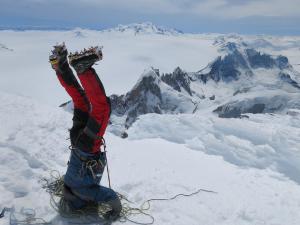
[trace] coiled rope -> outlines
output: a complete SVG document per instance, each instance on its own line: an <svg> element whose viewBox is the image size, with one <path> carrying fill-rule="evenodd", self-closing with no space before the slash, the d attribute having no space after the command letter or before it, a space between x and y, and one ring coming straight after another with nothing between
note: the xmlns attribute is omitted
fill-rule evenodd
<svg viewBox="0 0 300 225"><path fill-rule="evenodd" d="M42 178L41 181L43 182L42 186L50 195L50 204L57 213L64 218L68 219L68 224L80 225L89 224L100 224L107 225L112 223L104 219L104 215L112 208L105 204L91 204L83 209L79 210L72 210L68 209L68 205L64 198L63 193L64 183L63 178L58 171L53 170L50 174L50 178ZM213 191L204 189L199 189L193 193L185 194L181 193L169 198L154 198L146 200L140 207L132 207L133 202L129 200L123 195L118 193L118 195L122 203L122 210L120 215L119 222L130 222L139 225L153 225L156 219L148 212L151 207L151 202L158 201L168 201L173 200L181 196L188 197L204 192L216 194L218 193ZM14 208L4 208L0 218L4 216L5 211L11 212L10 217L10 225L49 225L53 222L47 222L42 218L36 217L35 209L21 209L20 213L15 212ZM141 215L147 218L148 222L142 222L131 219L131 217ZM24 219L16 219L19 214Z"/></svg>
<svg viewBox="0 0 300 225"><path fill-rule="evenodd" d="M63 196L63 189L64 185L63 178L58 171L53 170L50 174L50 179L44 178L42 179L43 183L42 187L50 194L50 203L53 209L57 211L62 217L74 219L78 218L83 222L68 222L74 224L84 224L102 222L104 221L103 217L110 209L109 205L102 204L98 205L98 204L91 205L81 210L73 210L71 211L67 209L67 204ZM209 190L203 189L198 189L197 191L187 194L180 193L176 195L169 198L152 198L144 201L140 207L131 207L134 203L126 198L123 194L117 193L122 203L122 210L120 214L119 222L124 222L128 221L135 224L142 225L151 225L155 222L155 218L148 212L151 207L151 202L158 201L168 201L173 200L181 196L184 197L188 197L199 194L200 192L204 192L208 193L217 194L217 192ZM133 216L141 215L146 217L149 222L141 222L131 219Z"/></svg>

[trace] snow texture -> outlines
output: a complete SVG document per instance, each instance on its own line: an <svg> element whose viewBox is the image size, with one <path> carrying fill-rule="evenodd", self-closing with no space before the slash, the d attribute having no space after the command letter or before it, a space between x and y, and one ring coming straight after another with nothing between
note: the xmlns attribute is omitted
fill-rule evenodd
<svg viewBox="0 0 300 225"><path fill-rule="evenodd" d="M124 194L138 205L148 198L170 197L178 193L189 193L201 188L215 190L216 194L202 192L194 197L181 198L168 202L154 202L150 211L155 218L157 224L285 224L297 225L300 221L299 213L300 193L299 184L283 174L276 171L276 164L283 166L284 164L297 167L300 159L295 157L298 151L295 144L299 143L299 117L285 117L285 123L280 117L281 124L273 125L274 118L263 116L256 117L247 122L233 119L228 123L226 119L200 117L196 120L182 116L172 116L149 114L132 128L131 132L140 132L136 139L121 139L109 133L105 136L109 147L108 152L113 188ZM27 98L1 93L0 99L5 105L1 108L0 117L7 122L1 129L1 169L0 192L1 206L15 206L17 210L22 207L35 208L37 215L56 224L67 224L49 206L49 196L41 187L39 180L42 176L47 176L50 170L54 169L64 173L69 154L68 143L65 139L71 119L71 115L58 109L46 106ZM221 154L236 165L224 161L222 157L206 154L207 153ZM8 224L8 217L0 220L1 225ZM143 139L151 134L162 138ZM171 142L182 142L187 140L185 145ZM146 124L139 130L138 125L142 127L142 121ZM103 179L103 185L107 185L107 180ZM133 219L145 220L145 218L138 217ZM191 148L203 151L190 151ZM287 166L285 168L298 173ZM181 132L176 132L179 128Z"/></svg>

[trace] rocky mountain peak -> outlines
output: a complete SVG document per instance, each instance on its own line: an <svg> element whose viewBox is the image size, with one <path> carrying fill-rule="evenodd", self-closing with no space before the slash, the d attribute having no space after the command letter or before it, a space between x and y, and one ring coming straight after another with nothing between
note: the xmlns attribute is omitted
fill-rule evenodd
<svg viewBox="0 0 300 225"><path fill-rule="evenodd" d="M250 47L244 43L239 43L227 42L222 44L220 48L224 55L218 57L203 70L198 72L198 78L205 83L209 80L213 80L216 82L222 81L226 82L230 82L239 79L243 75L248 77L253 75L255 69L279 69L277 70L291 69L291 67L286 56L279 56L275 57L265 53L262 53Z"/></svg>
<svg viewBox="0 0 300 225"><path fill-rule="evenodd" d="M133 88L125 95L118 96L114 95L110 97L113 111L118 115L123 115L127 114L126 122L125 126L128 127L135 121L138 116L143 114L150 113L161 113L160 107L162 99L161 89L159 86L161 81L159 75L159 71L153 68L145 70Z"/></svg>
<svg viewBox="0 0 300 225"><path fill-rule="evenodd" d="M192 96L192 92L190 88L190 80L188 74L179 68L175 69L173 73L160 75L159 70L152 68L145 71L131 90L124 95L119 96L113 95L110 97L112 105L113 114L126 117L125 126L127 128L141 115L149 113L155 113L159 114L166 113L175 113L192 112L195 106L193 102L186 95L181 93L184 90Z"/></svg>
<svg viewBox="0 0 300 225"><path fill-rule="evenodd" d="M159 75L156 70L152 69L151 69L144 72L136 84L132 89L131 92L126 95L129 99L135 99L135 95L137 97L141 97L141 95L146 95L144 94L150 93L159 98L160 99L161 99L161 95L159 87L159 83L161 82Z"/></svg>
<svg viewBox="0 0 300 225"><path fill-rule="evenodd" d="M192 92L190 88L191 79L187 72L185 72L179 67L178 67L171 73L162 75L161 79L167 84L175 89L176 91L181 92L184 90L191 96L192 96Z"/></svg>
<svg viewBox="0 0 300 225"><path fill-rule="evenodd" d="M272 91L276 89L289 90L292 86L294 91L300 90L300 85L293 79L296 73L285 56L274 56L260 52L250 47L243 42L221 42L222 54L213 61L204 69L194 73L189 73L185 71L180 67L176 67L173 72L169 73L160 74L159 70L152 67L144 71L132 89L122 96L111 95L112 113L123 121L123 127L128 128L137 120L139 116L149 113L166 114L189 113L194 113L201 108L203 104L213 105L221 100L235 98L239 100L229 101L222 105L217 105L214 111L221 117L239 117L245 113L268 113L284 109L284 104L281 108L282 103L287 102L286 98L273 96L262 98L258 97L251 99L243 99L243 95L248 92L252 92L253 96L258 95L255 89L257 87ZM220 81L224 83L219 87L225 87L226 91L220 95L220 90L214 90ZM294 107L294 102L290 102L289 105ZM268 76L262 80L260 76ZM209 79L216 83L208 83Z"/></svg>
<svg viewBox="0 0 300 225"><path fill-rule="evenodd" d="M206 74L202 74L200 70L199 75L199 76L202 81L206 83L207 81L211 79L215 81L216 82L222 81L227 82L238 80L241 74L240 70L244 70L251 74L251 71L248 65L246 60L241 52L236 49L235 50L222 57L220 56L214 60L211 64L209 64L210 71Z"/></svg>

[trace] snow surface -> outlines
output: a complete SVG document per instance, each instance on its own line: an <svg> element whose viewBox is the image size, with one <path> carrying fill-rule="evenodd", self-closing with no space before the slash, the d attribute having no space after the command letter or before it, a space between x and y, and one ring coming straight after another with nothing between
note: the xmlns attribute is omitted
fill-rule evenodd
<svg viewBox="0 0 300 225"><path fill-rule="evenodd" d="M277 150L264 143L273 131L262 128L265 123L261 124L261 132L253 134L250 129L257 129L255 123L267 120L263 118L256 118L243 128L239 125L245 121L237 120L227 124L225 119L214 125L212 120L199 120L198 124L180 117L170 123L170 118L163 123L159 123L159 118L151 121L143 120L149 132L154 130L160 131L157 136L167 133L174 140L181 142L184 136L193 136L194 131L188 129L189 125L193 128L199 126L204 134L215 125L215 132L206 134L207 143L201 141L200 129L195 130L200 134L197 138L188 141L186 145L173 143L160 138L150 138L139 140L121 139L109 133L106 136L113 188L140 205L145 199L170 197L178 193L189 193L201 188L212 190L219 193L216 194L202 192L194 197L181 198L168 202L153 202L150 212L156 219L155 224L196 224L219 224L223 225L242 224L248 225L280 224L298 225L300 221L299 211L300 207L300 191L299 184L293 181L286 176L273 170L269 165L273 160ZM1 153L0 158L2 175L0 181L0 207L15 205L16 209L23 207L35 208L37 215L56 224L68 224L62 222L49 204L49 196L41 187L39 181L42 176L49 176L49 171L55 169L64 174L69 154L67 136L67 129L70 125L72 115L59 109L40 104L32 99L1 93L0 100L3 104L0 111L0 117L5 123L0 129L0 143ZM258 163L263 169L236 166L225 161L219 156L210 155L197 151L192 151L188 147L196 148L206 148L206 152L218 149L229 156L239 149L240 155L236 155L236 160L242 158L241 162ZM299 141L299 131L295 133L296 128L288 130L284 127L280 132L275 130L274 137L284 139L282 145L286 146L286 142ZM181 128L182 135L168 129L168 125L175 124L176 120L178 125L187 125ZM8 217L0 220L1 225L8 225ZM281 146L280 141L276 140L273 145ZM107 185L105 174L102 184ZM136 217L140 221L148 219ZM287 136L290 131L294 132Z"/></svg>
<svg viewBox="0 0 300 225"><path fill-rule="evenodd" d="M299 176L300 170L300 151L299 147L300 139L300 120L299 115L285 115L259 114L261 115L248 114L249 118L239 119L224 119L215 117L209 114L197 114L191 115L187 114L181 115L166 115L148 114L141 117L128 131L129 137L134 137L131 139L152 138L162 138L176 143L183 144L189 148L215 155L221 155L227 161L239 166L248 168L253 167L262 169L271 168L284 174L291 179L300 184L300 180Z"/></svg>
<svg viewBox="0 0 300 225"><path fill-rule="evenodd" d="M215 106L224 103L225 97L233 94L233 89L223 84L209 84L211 85L192 87L207 94L218 96L216 101L205 100L199 103L199 110L194 114L163 115L149 114L140 117L128 131L129 139L121 139L110 132L106 133L106 139L113 187L139 205L146 199L170 197L179 193L190 193L200 188L216 191L216 194L202 192L198 195L187 198L179 198L170 202L154 202L150 211L156 220L155 224L226 225L284 225L300 225L300 219L300 113L299 109L292 109L280 114L248 115L250 118L236 119L222 119L211 113ZM56 106L70 99L59 86L57 79L48 62L49 51L56 42L66 41L67 47L72 51L95 44L104 46L104 60L95 68L100 74L108 93L123 94L132 88L145 68L152 66L163 72L171 72L178 66L189 72L198 71L222 53L218 52L219 46L224 41L243 41L270 54L287 56L296 70L300 71L300 37L251 36L208 34L198 34L162 35L148 32L137 35L132 32L120 32L113 30L105 32L77 29L73 31L0 31L0 58L1 66L0 99L1 103L0 112L1 125L0 130L0 208L14 206L18 209L22 207L35 208L38 216L57 224L65 224L49 205L49 195L41 188L40 177L49 176L50 169L65 172L69 154L68 128L70 128L72 115ZM239 94L231 98L237 100L242 97L255 98L262 95L272 96L281 92L277 90L265 90L263 86L257 86L256 92ZM299 92L293 89L289 89L285 92L294 97L296 105ZM254 80L258 83L273 83L267 75L264 80ZM0 225L8 225L8 216L0 220ZM107 186L107 180L103 178L102 184ZM142 221L146 218L134 218ZM115 127L108 127L112 132Z"/></svg>

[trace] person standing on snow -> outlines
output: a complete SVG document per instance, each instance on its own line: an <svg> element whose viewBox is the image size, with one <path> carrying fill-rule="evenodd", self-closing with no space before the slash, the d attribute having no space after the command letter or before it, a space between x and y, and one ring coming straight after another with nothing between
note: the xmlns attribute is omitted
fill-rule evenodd
<svg viewBox="0 0 300 225"><path fill-rule="evenodd" d="M69 207L73 210L81 209L85 207L90 203L104 203L110 206L111 210L103 217L110 220L116 220L119 216L122 208L120 200L116 192L109 188L100 185L100 181L106 164L106 153L101 151L101 146L105 145L103 137L108 123L111 111L110 101L105 92L103 85L96 72L92 67L94 63L102 59L102 50L98 47L91 48L80 53L69 54L69 61L71 65L75 70L80 81L80 85L73 73L69 65L67 58L68 53L64 43L53 47L52 53L49 58L52 67L55 71L58 79L60 83L65 89L72 99L74 104L73 121L73 125L70 130L71 154L66 173L64 177L64 197L67 202Z"/></svg>

